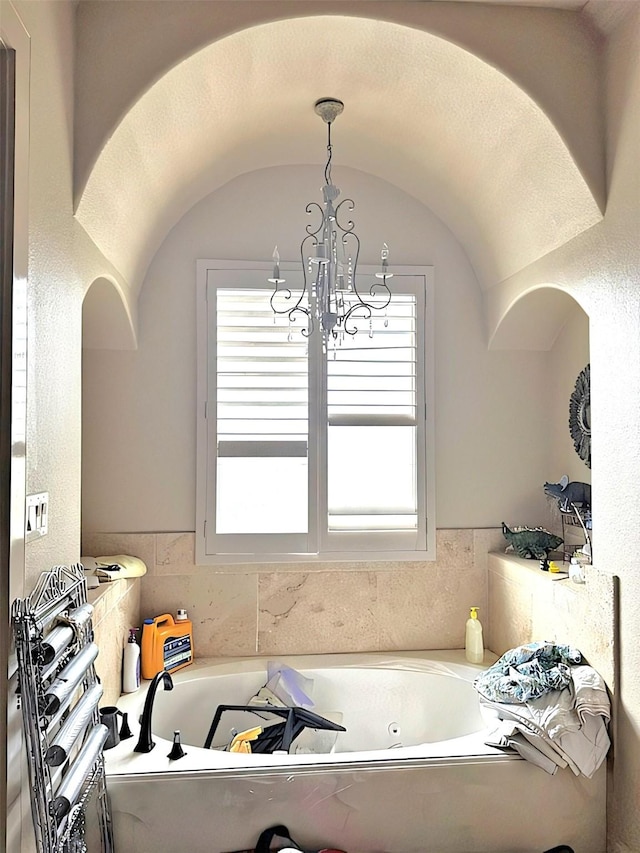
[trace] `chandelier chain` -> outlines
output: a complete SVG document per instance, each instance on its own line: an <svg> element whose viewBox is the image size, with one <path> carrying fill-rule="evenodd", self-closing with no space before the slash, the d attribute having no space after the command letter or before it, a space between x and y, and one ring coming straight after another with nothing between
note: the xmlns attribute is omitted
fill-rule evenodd
<svg viewBox="0 0 640 853"><path fill-rule="evenodd" d="M326 185L331 185L332 181L331 171L332 155L331 132L331 126L332 122L327 122L328 134L327 151L328 157L324 172L325 176L325 181Z"/></svg>

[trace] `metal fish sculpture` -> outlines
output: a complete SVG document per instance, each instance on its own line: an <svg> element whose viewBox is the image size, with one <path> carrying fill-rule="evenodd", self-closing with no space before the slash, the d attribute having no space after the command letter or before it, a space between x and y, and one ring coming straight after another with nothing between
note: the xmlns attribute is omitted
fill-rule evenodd
<svg viewBox="0 0 640 853"><path fill-rule="evenodd" d="M527 528L527 527L511 529L503 522L502 529L504 537L513 548L518 556L531 559L544 559L548 557L549 552L557 548L563 543L563 539L542 528Z"/></svg>

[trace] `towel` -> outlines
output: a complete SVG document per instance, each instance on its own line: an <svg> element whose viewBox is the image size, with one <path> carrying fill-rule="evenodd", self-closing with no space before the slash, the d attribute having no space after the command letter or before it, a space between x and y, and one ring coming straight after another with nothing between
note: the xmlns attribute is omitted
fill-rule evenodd
<svg viewBox="0 0 640 853"><path fill-rule="evenodd" d="M578 731L586 722L588 717L601 716L608 724L611 713L609 699L604 681L597 671L587 665L581 665L570 668L571 679L567 689L553 691L542 697L529 700L525 703L532 720L551 738L559 737L571 731Z"/></svg>
<svg viewBox="0 0 640 853"><path fill-rule="evenodd" d="M571 680L571 667L582 662L581 652L567 645L558 645L548 642L525 644L508 651L494 664L475 679L474 687L486 699L504 703L519 703L541 696L549 691L558 690L568 686Z"/></svg>
<svg viewBox="0 0 640 853"><path fill-rule="evenodd" d="M502 737L506 740L515 736L514 728L548 758L553 758L548 749L553 750L570 768L575 775L582 775L591 778L606 757L610 744L607 728L611 713L609 699L603 679L591 666L582 665L570 667L571 679L568 688L548 692L543 696L520 703L491 701L481 697L481 704L492 711L501 720L510 722L497 728L497 737ZM526 758L516 741L512 746ZM543 766L543 761L537 761L539 766Z"/></svg>
<svg viewBox="0 0 640 853"><path fill-rule="evenodd" d="M101 583L126 578L142 577L147 571L146 564L137 557L125 555L117 555L115 556L89 557L81 557L81 562L86 572L90 572L96 575Z"/></svg>
<svg viewBox="0 0 640 853"><path fill-rule="evenodd" d="M501 721L500 725L491 732L485 743L492 747L516 751L522 757L544 770L551 775L555 775L558 767L566 767L567 763L552 749L546 747L542 738L538 738L531 733L520 729L518 724L505 721Z"/></svg>

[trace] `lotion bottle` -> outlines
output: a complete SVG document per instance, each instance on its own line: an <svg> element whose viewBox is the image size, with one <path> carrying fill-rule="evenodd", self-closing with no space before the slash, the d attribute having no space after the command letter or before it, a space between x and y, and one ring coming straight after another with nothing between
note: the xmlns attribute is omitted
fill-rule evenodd
<svg viewBox="0 0 640 853"><path fill-rule="evenodd" d="M478 618L478 607L471 607L469 618L466 623L465 640L465 658L471 663L477 664L483 662L484 654L482 626Z"/></svg>
<svg viewBox="0 0 640 853"><path fill-rule="evenodd" d="M129 637L125 647L123 655L122 678L122 688L124 693L131 693L136 691L140 685L140 655L141 651L136 639L137 628L131 628L129 631Z"/></svg>

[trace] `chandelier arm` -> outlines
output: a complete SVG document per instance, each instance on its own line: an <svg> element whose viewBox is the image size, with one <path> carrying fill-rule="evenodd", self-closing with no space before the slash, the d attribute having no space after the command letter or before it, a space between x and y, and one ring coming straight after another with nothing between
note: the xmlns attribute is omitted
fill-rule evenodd
<svg viewBox="0 0 640 853"><path fill-rule="evenodd" d="M375 310L382 310L388 307L391 301L391 297L392 295L389 287L386 282L386 277L379 281L377 281L372 284L369 292L372 298L376 295L375 288L382 289L386 292L386 301L382 304L378 306L374 305L370 306Z"/></svg>
<svg viewBox="0 0 640 853"><path fill-rule="evenodd" d="M311 239L315 240L316 231L308 234L301 242L300 247L301 264L303 279L303 287L300 299L294 310L297 309L304 312L307 317L307 328L302 330L302 334L307 338L314 332L314 323L313 314L311 310L311 292L308 281L308 274L307 265L305 262L305 244ZM299 307L302 300L306 293L309 307L305 308ZM309 208L314 204L319 207L315 202L307 206Z"/></svg>
<svg viewBox="0 0 640 853"><path fill-rule="evenodd" d="M275 314L288 314L298 306L302 298L302 295L294 307L285 307L282 309L278 309L274 301L277 297L284 300L286 302L293 297L292 291L288 288L277 288L277 286L271 295L270 300L270 304L272 309Z"/></svg>
<svg viewBox="0 0 640 853"><path fill-rule="evenodd" d="M353 337L358 331L358 327L354 325L352 328L348 328L348 324L355 312L360 311L364 312L361 316L353 319L359 319L363 320L370 319L372 315L372 306L362 301L353 305L345 314L342 321L342 330Z"/></svg>
<svg viewBox="0 0 640 853"><path fill-rule="evenodd" d="M313 318L309 310L301 305L304 296L306 291L306 285L300 297L294 306L281 309L277 308L274 302L274 298L278 296L282 297L285 301L292 298L292 294L289 288L284 288L274 291L270 298L270 304L274 314L283 315L288 315L291 322L296 322L296 316L299 314L304 315L306 327L300 330L303 336L308 337L313 333L314 327Z"/></svg>
<svg viewBox="0 0 640 853"><path fill-rule="evenodd" d="M299 297L293 306L287 307L286 303L293 298L293 294L290 288L278 288L277 284L270 298L270 304L274 313L282 315L288 314L291 320L296 321L292 314L301 312L309 318L307 325L309 329L308 334L312 332L312 322L310 312L305 308L301 306L307 292L307 280L306 269L303 263L303 287ZM281 309L277 308L275 302L276 298L284 299L285 307Z"/></svg>
<svg viewBox="0 0 640 853"><path fill-rule="evenodd" d="M342 206L347 205L347 210L352 211L355 209L355 204L353 200L349 198L345 198L335 207L335 220L340 230L346 234L352 234L357 237L354 231L355 224L350 218L346 224L342 223L339 218Z"/></svg>
<svg viewBox="0 0 640 853"><path fill-rule="evenodd" d="M313 317L310 311L306 308L296 305L290 310L289 315L291 322L296 323L296 314L302 314L305 318L306 327L300 330L303 337L310 337L314 330L314 324Z"/></svg>
<svg viewBox="0 0 640 853"><path fill-rule="evenodd" d="M321 206L316 202L309 202L305 209L307 214L311 214L314 208L317 208L320 214L320 223L317 229L313 230L313 224L309 223L304 227L308 235L314 237L324 228L324 212ZM303 244L307 238L303 238Z"/></svg>

